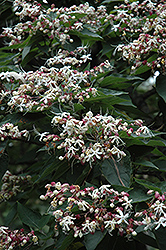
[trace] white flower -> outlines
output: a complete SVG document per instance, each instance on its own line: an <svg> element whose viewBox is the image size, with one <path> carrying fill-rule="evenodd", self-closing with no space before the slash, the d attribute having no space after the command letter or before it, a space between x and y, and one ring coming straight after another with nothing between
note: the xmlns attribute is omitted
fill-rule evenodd
<svg viewBox="0 0 166 250"><path fill-rule="evenodd" d="M80 210L86 211L87 207L89 210L90 206L89 203L83 200L82 201L78 201L77 204Z"/></svg>
<svg viewBox="0 0 166 250"><path fill-rule="evenodd" d="M0 229L0 235L5 234L9 234L4 230L8 230L8 227L1 226Z"/></svg>
<svg viewBox="0 0 166 250"><path fill-rule="evenodd" d="M106 228L108 228L108 232L111 233L115 228L116 222L114 218L113 219L106 221L104 221L105 227Z"/></svg>
<svg viewBox="0 0 166 250"><path fill-rule="evenodd" d="M83 29L83 23L79 22L76 22L74 25L77 31L77 29L80 29L78 30Z"/></svg>
<svg viewBox="0 0 166 250"><path fill-rule="evenodd" d="M90 58L91 54L87 54L89 55L82 55L81 58L84 63L88 60L92 60L91 56Z"/></svg>
<svg viewBox="0 0 166 250"><path fill-rule="evenodd" d="M117 155L118 160L121 160L123 156L127 156L126 155L123 151L119 150L116 146L113 145L113 147L110 151L111 153Z"/></svg>
<svg viewBox="0 0 166 250"><path fill-rule="evenodd" d="M163 203L158 200L150 207L154 209L156 217L158 215L159 217L162 213L165 217L166 215L166 214L164 210L166 209L166 207Z"/></svg>
<svg viewBox="0 0 166 250"><path fill-rule="evenodd" d="M100 198L100 193L98 189L94 189L91 195L90 193L91 198L92 196L92 199L96 199Z"/></svg>
<svg viewBox="0 0 166 250"><path fill-rule="evenodd" d="M90 232L90 233L94 233L97 226L97 222L95 221L90 222L88 221L90 220L86 219L85 223L82 224L83 228L82 226L82 231L86 234Z"/></svg>
<svg viewBox="0 0 166 250"><path fill-rule="evenodd" d="M67 154L68 158L70 158L75 155L76 151L80 150L72 146L67 149Z"/></svg>
<svg viewBox="0 0 166 250"><path fill-rule="evenodd" d="M123 198L125 202L121 204L123 205L121 206L125 206L125 209L128 209L128 206L131 210L132 206L132 203L131 205L132 199L130 201L127 196L123 196L125 197Z"/></svg>
<svg viewBox="0 0 166 250"><path fill-rule="evenodd" d="M122 139L118 136L117 136L113 135L115 136L110 136L109 139L111 139L111 143L116 143L117 147L118 146L120 142L121 144L119 145L124 145L125 144Z"/></svg>
<svg viewBox="0 0 166 250"><path fill-rule="evenodd" d="M151 218L146 215L147 216L143 219L142 224L142 225L146 225L144 228L145 231L152 228L153 224L151 222Z"/></svg>
<svg viewBox="0 0 166 250"><path fill-rule="evenodd" d="M62 189L61 188L61 184L62 183L58 182L55 184L55 188L58 190Z"/></svg>
<svg viewBox="0 0 166 250"><path fill-rule="evenodd" d="M110 189L108 189L112 186L110 185L102 185L99 189L101 193L101 197L104 195L105 191L110 192Z"/></svg>
<svg viewBox="0 0 166 250"><path fill-rule="evenodd" d="M57 219L63 215L63 212L61 210L57 210L53 212L53 214L55 217Z"/></svg>
<svg viewBox="0 0 166 250"><path fill-rule="evenodd" d="M120 224L124 222L124 223L128 224L127 220L125 220L129 217L129 213L125 214L123 214L123 213L119 208L117 211L119 214L120 215L116 214L115 217L117 220L118 218L117 224Z"/></svg>
<svg viewBox="0 0 166 250"><path fill-rule="evenodd" d="M155 228L156 231L161 225L164 227L166 227L166 217L162 216L164 217L160 217L159 221L158 221L153 224L157 225Z"/></svg>
<svg viewBox="0 0 166 250"><path fill-rule="evenodd" d="M62 229L64 232L68 231L66 232L70 231L70 226L73 225L74 225L74 224L73 220L77 219L72 217L73 216L65 216L60 223L61 227L62 225Z"/></svg>

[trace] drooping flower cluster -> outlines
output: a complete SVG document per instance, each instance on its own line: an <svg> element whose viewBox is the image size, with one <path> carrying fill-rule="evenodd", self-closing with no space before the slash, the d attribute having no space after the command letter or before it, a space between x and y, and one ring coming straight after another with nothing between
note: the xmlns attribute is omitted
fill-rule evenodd
<svg viewBox="0 0 166 250"><path fill-rule="evenodd" d="M91 163L97 160L106 159L115 156L119 160L127 154L122 150L125 144L121 137L121 134L127 134L128 136L135 135L140 136L140 135L149 137L153 136L152 132L148 128L142 124L142 120L136 120L130 123L124 122L120 119L116 119L110 115L106 115L104 116L99 114L95 116L89 111L82 120L78 120L73 117L68 113L64 112L65 113L56 114L53 118L51 122L53 126L57 126L60 130L60 135L50 134L47 132L37 134L40 136L39 140L44 142L48 144L55 143L62 140L62 141L57 147L57 149L64 149L65 155L59 157L60 161L65 158L69 160L73 158L80 161L83 165L86 162Z"/></svg>
<svg viewBox="0 0 166 250"><path fill-rule="evenodd" d="M136 234L137 227L144 225L144 230L154 229L157 230L161 225L166 228L166 213L165 194L161 195L157 192L148 204L149 208L135 213L129 194L123 191L121 192L116 191L109 185L103 185L98 188L94 188L93 186L82 189L77 185L70 185L67 183L62 184L59 182L53 182L44 186L47 190L46 194L39 197L42 200L52 199L50 207L55 218L56 224L55 229L58 229L58 225L60 225L64 233L68 233L70 230L74 231L74 237L81 237L89 233L93 234L98 230L102 231L107 230L111 234L114 230L118 231L119 235L135 236ZM149 194L155 191L149 190Z"/></svg>
<svg viewBox="0 0 166 250"><path fill-rule="evenodd" d="M29 132L25 129L26 130L22 130L20 131L17 125L16 127L14 124L7 122L9 123L6 123L0 126L0 140L3 141L6 139L10 138L11 139L21 139L19 138L23 137L27 138L29 134Z"/></svg>
<svg viewBox="0 0 166 250"><path fill-rule="evenodd" d="M10 171L8 170L7 170L2 178L2 184L0 192L0 201L8 200L13 196L17 195L17 193L22 192L24 192L23 188L24 188L29 184L30 184L31 177L30 175L22 176L16 175L12 175Z"/></svg>
<svg viewBox="0 0 166 250"><path fill-rule="evenodd" d="M33 244L30 242L34 242L32 243L37 244L38 239L36 235L35 236L34 231L29 232L31 233L26 234L24 233L24 229L16 230L13 231L8 228L9 227L0 226L0 249L5 250L11 250L16 248L17 247L21 247L26 246L24 245L28 243Z"/></svg>

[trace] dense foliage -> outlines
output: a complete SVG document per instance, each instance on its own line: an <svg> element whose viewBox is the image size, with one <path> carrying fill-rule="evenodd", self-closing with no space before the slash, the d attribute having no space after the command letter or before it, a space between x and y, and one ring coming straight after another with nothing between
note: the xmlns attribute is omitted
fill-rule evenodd
<svg viewBox="0 0 166 250"><path fill-rule="evenodd" d="M1 203L0 232L0 249L38 249L49 250L56 249L91 250L110 249L115 250L157 249L166 250L166 221L166 174L166 124L166 5L165 1L128 1L94 1L88 2L78 1L72 6L72 1L54 2L49 1L17 0L11 1L5 0L1 3L0 68L0 174L1 182L0 199Z"/></svg>

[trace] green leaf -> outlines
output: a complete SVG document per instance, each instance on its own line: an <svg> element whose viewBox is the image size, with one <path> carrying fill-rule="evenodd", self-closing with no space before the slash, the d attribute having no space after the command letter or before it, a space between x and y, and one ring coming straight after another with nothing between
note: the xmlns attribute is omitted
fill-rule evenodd
<svg viewBox="0 0 166 250"><path fill-rule="evenodd" d="M9 226L15 217L17 213L17 206L15 203L11 208L9 212L5 218L5 225L8 226Z"/></svg>
<svg viewBox="0 0 166 250"><path fill-rule="evenodd" d="M142 233L136 234L138 235L133 238L137 240L139 240L137 241L144 243L142 244L148 245L155 248L158 248L158 245L155 239L150 236L146 234L141 232Z"/></svg>
<svg viewBox="0 0 166 250"><path fill-rule="evenodd" d="M89 165L85 167L83 166L80 167L83 168L82 172L78 178L77 177L75 184L76 182L79 186L81 184L88 174L90 170L90 169Z"/></svg>
<svg viewBox="0 0 166 250"><path fill-rule="evenodd" d="M87 98L85 102L90 103L97 103L97 102L101 104L99 105L103 104L101 105L105 104L109 107L111 105L119 104L127 102L127 100L126 99L122 97L122 98L117 95L108 95L104 94L100 91L98 91L98 95L96 97L92 97L88 99Z"/></svg>
<svg viewBox="0 0 166 250"><path fill-rule="evenodd" d="M161 189L156 186L155 183L153 183L149 181L141 179L134 178L135 182L136 182L141 185L150 190L154 190L160 192L161 192Z"/></svg>
<svg viewBox="0 0 166 250"><path fill-rule="evenodd" d="M128 93L123 91L115 90L104 88L99 88L97 89L103 93L103 94L108 95L119 96L124 95L128 95Z"/></svg>
<svg viewBox="0 0 166 250"><path fill-rule="evenodd" d="M75 112L77 112L81 110L85 109L85 108L82 104L76 103L74 103L74 108Z"/></svg>
<svg viewBox="0 0 166 250"><path fill-rule="evenodd" d="M166 76L162 75L161 74L158 78L157 76L156 85L156 90L157 92L164 100L166 103Z"/></svg>
<svg viewBox="0 0 166 250"><path fill-rule="evenodd" d="M6 146L7 145L2 144L5 146L0 146L1 153L0 154L0 183L3 176L8 169L9 159L8 155L4 153L2 153L4 150Z"/></svg>
<svg viewBox="0 0 166 250"><path fill-rule="evenodd" d="M40 224L41 216L40 214L35 212L29 208L28 208L24 206L20 203L18 201L17 212L18 210L18 215L20 219L22 222L23 223L33 228L37 228L39 229L41 228Z"/></svg>
<svg viewBox="0 0 166 250"><path fill-rule="evenodd" d="M93 235L91 234L90 233L84 236L84 240L83 242L87 250L94 250L97 246L102 240L105 236L107 231L105 230L104 232L98 231L96 231Z"/></svg>
<svg viewBox="0 0 166 250"><path fill-rule="evenodd" d="M69 246L70 246L75 239L73 235L73 234L72 230L69 234L70 235L67 235L61 245L58 249L59 250L64 250Z"/></svg>
<svg viewBox="0 0 166 250"><path fill-rule="evenodd" d="M43 178L49 177L47 176L51 174L54 172L54 175L56 178L57 179L64 175L67 171L67 170L71 168L67 161L65 160L61 161L58 159L54 158L55 160L50 164L46 165L46 166L39 175L39 177L36 181L36 182L40 182Z"/></svg>
<svg viewBox="0 0 166 250"><path fill-rule="evenodd" d="M138 160L135 162L133 162L134 164L144 166L150 168L148 167L153 168L154 168L158 170L159 169L155 164L150 161L145 160L141 159L143 160Z"/></svg>
<svg viewBox="0 0 166 250"><path fill-rule="evenodd" d="M146 65L142 65L137 69L136 70L132 75L138 75L146 72L151 69L151 68ZM148 61L149 63L157 59L158 55L156 52L155 54L151 56L151 57L147 59L147 63Z"/></svg>
<svg viewBox="0 0 166 250"><path fill-rule="evenodd" d="M51 215L47 214L48 215L43 215L40 220L39 225L40 223L40 228L44 227L49 221L51 217Z"/></svg>
<svg viewBox="0 0 166 250"><path fill-rule="evenodd" d="M7 138L5 141L1 141L0 144L0 157L3 156L5 157L4 154L3 154L8 142ZM2 163L1 162L1 164L2 164ZM0 167L0 169L1 169L1 168Z"/></svg>
<svg viewBox="0 0 166 250"><path fill-rule="evenodd" d="M127 156L117 163L115 160L111 159L105 159L101 165L101 170L104 176L110 184L114 185L118 185L128 187L130 186L131 172L131 167L130 158Z"/></svg>
<svg viewBox="0 0 166 250"><path fill-rule="evenodd" d="M146 201L150 199L149 195L147 195L147 189L143 188L145 187L136 183L134 183L133 188L130 192L129 190L130 199L132 199L132 203L138 203Z"/></svg>
<svg viewBox="0 0 166 250"><path fill-rule="evenodd" d="M143 79L139 77L134 77L130 76L126 77L122 75L119 74L115 75L117 74L113 74L111 75L106 77L100 82L100 86L103 87L116 88L120 89L128 87L131 85L130 81L141 80Z"/></svg>
<svg viewBox="0 0 166 250"><path fill-rule="evenodd" d="M92 31L86 28L85 28L80 32L82 36L85 36L91 38L95 38L96 39L97 37L97 41L99 39L100 40L104 39L95 32L92 32Z"/></svg>
<svg viewBox="0 0 166 250"><path fill-rule="evenodd" d="M89 40L98 41L103 39L102 37L95 32L93 32L90 30L86 28L83 29L83 30L79 32L80 31L72 30L71 29L70 34L78 36L81 40Z"/></svg>
<svg viewBox="0 0 166 250"><path fill-rule="evenodd" d="M165 250L166 248L166 239L165 241L166 237L166 228L161 226L160 227L158 230L155 230L153 231L156 237L159 249L161 250Z"/></svg>
<svg viewBox="0 0 166 250"><path fill-rule="evenodd" d="M2 50L7 51L5 50L10 50L14 49L23 48L27 45L31 38L31 36L28 36L26 40L21 43L12 45L7 47L4 47L0 48L0 52Z"/></svg>
<svg viewBox="0 0 166 250"><path fill-rule="evenodd" d="M25 46L22 52L22 60L24 60L24 59L30 51L31 47L31 45L27 45L29 46Z"/></svg>
<svg viewBox="0 0 166 250"><path fill-rule="evenodd" d="M31 60L40 55L41 55L36 47L35 49L31 50L24 58L22 61L21 65L23 66L21 67L25 67Z"/></svg>
<svg viewBox="0 0 166 250"><path fill-rule="evenodd" d="M125 0L106 0L101 3L104 4L105 4L113 2L123 2Z"/></svg>
<svg viewBox="0 0 166 250"><path fill-rule="evenodd" d="M166 172L166 161L164 160L157 160L156 159L155 164L158 168L161 172L162 171Z"/></svg>
<svg viewBox="0 0 166 250"><path fill-rule="evenodd" d="M46 250L50 250L57 249L55 246L55 244L51 244L50 246L47 246L43 249Z"/></svg>

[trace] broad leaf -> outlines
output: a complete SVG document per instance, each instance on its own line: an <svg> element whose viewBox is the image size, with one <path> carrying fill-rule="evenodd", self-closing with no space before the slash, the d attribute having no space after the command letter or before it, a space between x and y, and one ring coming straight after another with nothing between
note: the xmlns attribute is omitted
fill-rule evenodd
<svg viewBox="0 0 166 250"><path fill-rule="evenodd" d="M130 158L127 156L120 161L118 161L118 162L112 159L106 159L102 162L101 166L101 170L103 174L109 183L113 185L118 185L128 187L130 186L131 172Z"/></svg>
<svg viewBox="0 0 166 250"><path fill-rule="evenodd" d="M161 192L161 189L156 186L155 183L153 183L149 181L141 179L134 178L135 181L139 184L150 190L154 190L160 192Z"/></svg>
<svg viewBox="0 0 166 250"><path fill-rule="evenodd" d="M29 208L26 207L22 205L22 204L18 202L17 211L18 211L18 215L20 219L22 222L23 223L33 228L37 228L39 229L41 228L40 221L41 219L41 215L40 214L35 212Z"/></svg>
<svg viewBox="0 0 166 250"><path fill-rule="evenodd" d="M75 239L73 235L73 232L70 232L69 235L66 236L60 247L56 248L59 250L64 250L65 249L72 244L72 243Z"/></svg>
<svg viewBox="0 0 166 250"><path fill-rule="evenodd" d="M165 241L166 237L166 228L161 226L160 227L158 230L154 230L154 233L156 237L158 245L160 250L165 250L166 248L166 239Z"/></svg>
<svg viewBox="0 0 166 250"><path fill-rule="evenodd" d="M155 248L158 248L158 244L157 244L156 240L147 234L143 233L139 233L135 238L134 236L135 239L145 244Z"/></svg>
<svg viewBox="0 0 166 250"><path fill-rule="evenodd" d="M157 77L156 84L156 90L157 92L164 100L166 103L166 76L164 75L159 75L161 76Z"/></svg>
<svg viewBox="0 0 166 250"><path fill-rule="evenodd" d="M153 168L158 170L159 169L155 164L150 161L145 160L141 159L143 160L138 160L135 162L134 163L134 164L144 166L149 168Z"/></svg>
<svg viewBox="0 0 166 250"><path fill-rule="evenodd" d="M93 235L91 234L90 233L84 236L84 240L83 242L87 250L94 250L97 246L102 240L105 236L107 231L102 232L100 231L96 231Z"/></svg>

